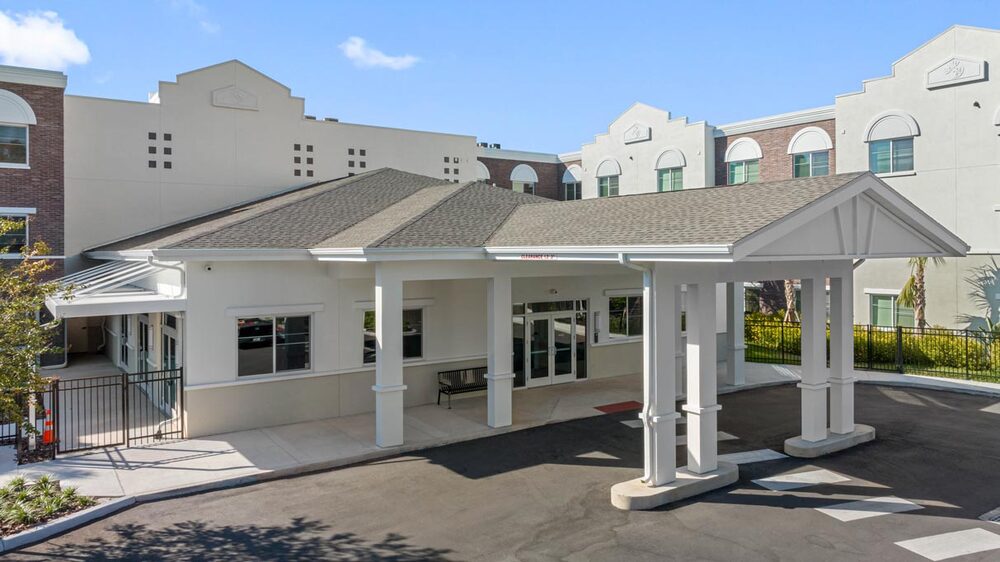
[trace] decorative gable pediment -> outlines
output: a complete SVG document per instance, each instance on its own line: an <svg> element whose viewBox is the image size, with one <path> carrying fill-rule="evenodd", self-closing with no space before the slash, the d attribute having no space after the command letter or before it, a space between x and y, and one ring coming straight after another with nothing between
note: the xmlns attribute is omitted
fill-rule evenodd
<svg viewBox="0 0 1000 562"><path fill-rule="evenodd" d="M962 57L954 57L926 71L926 84L928 89L932 89L980 81L987 79L987 64L985 60Z"/></svg>
<svg viewBox="0 0 1000 562"><path fill-rule="evenodd" d="M258 100L256 95L234 85L212 91L212 104L217 107L258 111Z"/></svg>
<svg viewBox="0 0 1000 562"><path fill-rule="evenodd" d="M651 127L639 123L635 123L627 129L623 135L624 143L629 144L651 140Z"/></svg>

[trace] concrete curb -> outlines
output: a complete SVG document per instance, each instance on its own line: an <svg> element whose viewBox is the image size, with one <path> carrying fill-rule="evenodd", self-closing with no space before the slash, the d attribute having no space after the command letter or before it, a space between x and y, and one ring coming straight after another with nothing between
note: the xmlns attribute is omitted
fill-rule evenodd
<svg viewBox="0 0 1000 562"><path fill-rule="evenodd" d="M33 543L39 542L122 510L135 504L137 500L129 495L118 498L112 499L89 508L67 515L13 535L0 539L0 553L5 553Z"/></svg>
<svg viewBox="0 0 1000 562"><path fill-rule="evenodd" d="M1000 385L991 383L908 374L882 373L855 371L857 383L915 388L919 389L949 391L964 394L995 397L1000 397Z"/></svg>

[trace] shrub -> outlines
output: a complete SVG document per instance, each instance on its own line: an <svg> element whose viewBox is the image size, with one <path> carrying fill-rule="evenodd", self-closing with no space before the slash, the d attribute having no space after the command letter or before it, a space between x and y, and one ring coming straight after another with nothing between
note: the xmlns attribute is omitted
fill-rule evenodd
<svg viewBox="0 0 1000 562"><path fill-rule="evenodd" d="M59 481L46 474L31 482L22 477L15 477L0 489L0 531L6 536L72 512L94 505L95 501L89 497L79 495L73 487L62 487Z"/></svg>

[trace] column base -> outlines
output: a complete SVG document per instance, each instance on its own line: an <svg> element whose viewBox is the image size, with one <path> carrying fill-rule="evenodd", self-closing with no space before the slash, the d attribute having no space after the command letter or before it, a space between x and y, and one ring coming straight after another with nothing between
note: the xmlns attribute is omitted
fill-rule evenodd
<svg viewBox="0 0 1000 562"><path fill-rule="evenodd" d="M611 489L611 503L616 507L623 510L647 510L702 494L735 483L739 478L738 465L719 461L717 470L703 474L696 474L683 467L676 470L676 480L661 486L649 487L640 478L616 484Z"/></svg>
<svg viewBox="0 0 1000 562"><path fill-rule="evenodd" d="M827 438L820 441L812 442L804 440L801 436L790 438L785 441L784 450L787 455L800 458L814 458L853 447L860 444L874 440L876 433L873 427L862 424L855 424L855 431L845 434L829 433Z"/></svg>

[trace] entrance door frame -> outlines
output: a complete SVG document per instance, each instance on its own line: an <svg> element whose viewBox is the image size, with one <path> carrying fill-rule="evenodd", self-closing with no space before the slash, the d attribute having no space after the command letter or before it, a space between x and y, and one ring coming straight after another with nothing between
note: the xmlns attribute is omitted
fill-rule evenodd
<svg viewBox="0 0 1000 562"><path fill-rule="evenodd" d="M524 359L525 387L530 388L567 383L576 381L577 363L577 349L575 335L577 328L577 311L561 311L530 313L523 315L525 324L524 351ZM547 357L548 371L548 377L531 378L531 362L532 356L530 335L532 323L541 320L546 320L546 335L548 344L545 353ZM555 340L557 319L568 319L571 327L570 362L570 372L556 375L556 351Z"/></svg>

